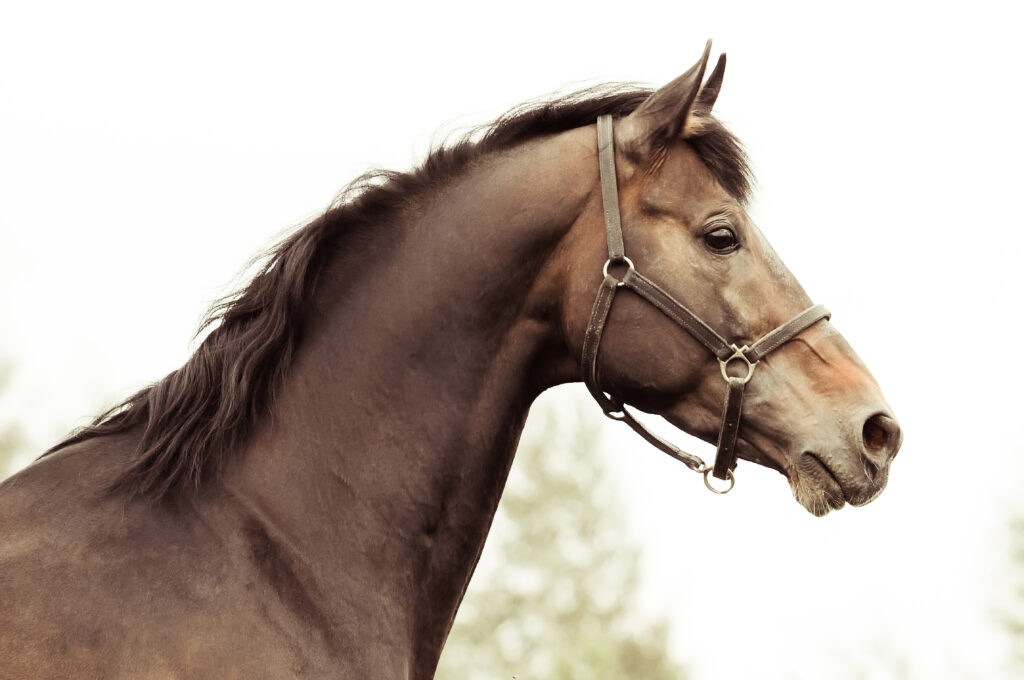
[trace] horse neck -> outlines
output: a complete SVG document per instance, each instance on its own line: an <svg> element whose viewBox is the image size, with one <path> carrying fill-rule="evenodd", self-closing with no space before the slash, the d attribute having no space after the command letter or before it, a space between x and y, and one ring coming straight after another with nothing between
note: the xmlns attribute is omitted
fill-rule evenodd
<svg viewBox="0 0 1024 680"><path fill-rule="evenodd" d="M416 665L432 669L486 538L531 401L544 389L575 374L575 358L565 356L555 303L560 276L553 252L586 203L595 201L589 175L595 175L592 131L578 130L487 157L416 208L417 217L365 236L358 253L342 254L327 269L315 305L315 322L275 403L275 414L225 482L254 520L311 569L324 608L351 608L352 597L378 599L373 607L391 637L407 636Z"/></svg>

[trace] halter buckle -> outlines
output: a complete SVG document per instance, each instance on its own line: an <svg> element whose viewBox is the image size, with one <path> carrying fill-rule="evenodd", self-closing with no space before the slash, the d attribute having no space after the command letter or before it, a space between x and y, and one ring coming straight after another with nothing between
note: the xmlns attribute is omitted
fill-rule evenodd
<svg viewBox="0 0 1024 680"><path fill-rule="evenodd" d="M746 345L739 347L733 344L730 347L734 350L732 355L723 360L719 358L721 374L727 382L738 379L745 385L749 382L753 375L754 369L758 362L751 362L745 353L750 348ZM742 360L746 365L747 371L744 377L732 377L728 375L727 368L728 364L735 360Z"/></svg>
<svg viewBox="0 0 1024 680"><path fill-rule="evenodd" d="M616 258L609 258L605 263L603 267L603 274L606 279L609 275L609 269L611 265L620 264L624 264L628 267L626 274L627 274L631 271L635 271L634 263L627 256L623 256ZM625 273L622 279L618 279L617 286L622 287L624 284Z"/></svg>

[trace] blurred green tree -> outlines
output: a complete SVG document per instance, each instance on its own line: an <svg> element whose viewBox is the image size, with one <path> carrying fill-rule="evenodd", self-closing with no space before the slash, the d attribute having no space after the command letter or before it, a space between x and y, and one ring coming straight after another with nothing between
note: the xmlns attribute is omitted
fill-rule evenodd
<svg viewBox="0 0 1024 680"><path fill-rule="evenodd" d="M638 614L639 550L629 542L615 496L615 488L594 453L598 430L596 413L579 409L535 410L525 433L480 564L459 611L436 673L439 680L537 680L597 680L629 678L676 680L687 677L685 669L667 654L668 624L663 620L642 619Z"/></svg>
<svg viewBox="0 0 1024 680"><path fill-rule="evenodd" d="M1005 617L1006 623L1012 636L1012 651L1013 655L1011 663L1014 670L1024 673L1024 514L1019 514L1010 523L1011 577L1012 589Z"/></svg>

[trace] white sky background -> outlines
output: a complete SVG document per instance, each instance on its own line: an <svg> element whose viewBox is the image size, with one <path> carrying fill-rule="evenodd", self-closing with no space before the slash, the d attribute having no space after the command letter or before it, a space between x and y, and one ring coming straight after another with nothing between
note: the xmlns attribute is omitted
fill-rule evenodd
<svg viewBox="0 0 1024 680"><path fill-rule="evenodd" d="M608 421L604 463L625 480L623 493L648 560L648 590L639 607L672 615L676 649L702 678L887 678L894 658L916 678L1005 677L1006 640L993 619L1001 595L1008 594L1004 525L1019 496L1024 438L1020 432L1021 221L1016 204L1022 178L1020 17L1013 3L807 3L715 3L716 10L696 10L684 3L509 3L323 4L179 3L166 10L139 3L33 3L0 8L0 355L13 358L17 371L12 393L0 401L0 423L19 418L40 445L186 360L197 320L249 258L284 231L319 212L342 186L368 166L410 168L443 132L489 119L509 106L564 87L618 79L662 85L694 63L709 36L730 58L717 112L747 144L760 178L753 217L814 299L823 303L880 382L907 434L886 493L872 505L814 520L794 502L782 477L741 463L736 492L723 499L707 493L696 476Z"/></svg>

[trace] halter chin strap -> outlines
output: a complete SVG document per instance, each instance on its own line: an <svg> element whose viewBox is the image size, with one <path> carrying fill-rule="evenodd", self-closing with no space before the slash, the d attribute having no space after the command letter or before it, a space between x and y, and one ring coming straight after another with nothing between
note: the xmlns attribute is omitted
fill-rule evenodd
<svg viewBox="0 0 1024 680"><path fill-rule="evenodd" d="M637 271L633 263L625 254L621 225L615 166L613 121L611 115L602 115L597 122L600 179L609 256L604 266L604 277L599 289L585 334L582 357L582 371L585 384L608 417L625 423L650 443L704 476L709 489L723 494L732 488L737 460L735 447L737 439L745 387L752 377L758 361L821 319L831 318L828 311L823 305L814 305L765 335L751 346L738 346L728 342L684 305ZM616 292L622 288L629 289L651 304L709 349L719 362L722 376L728 384L714 467L708 467L700 457L688 453L654 434L628 412L624 403L607 394L599 387L597 361L601 340ZM731 483L725 491L717 491L707 480L708 473ZM728 369L730 363L744 365L745 375L732 376ZM627 267L620 279L609 273L609 268L617 265Z"/></svg>

